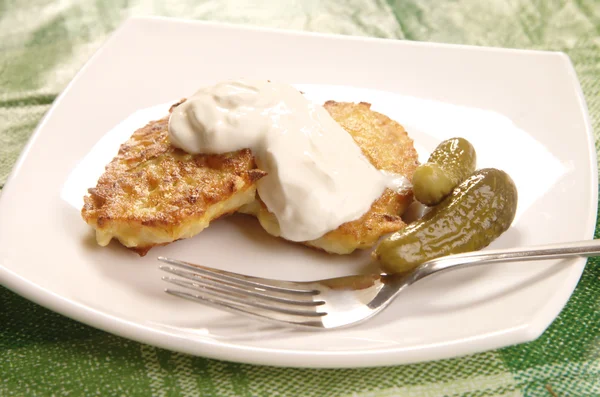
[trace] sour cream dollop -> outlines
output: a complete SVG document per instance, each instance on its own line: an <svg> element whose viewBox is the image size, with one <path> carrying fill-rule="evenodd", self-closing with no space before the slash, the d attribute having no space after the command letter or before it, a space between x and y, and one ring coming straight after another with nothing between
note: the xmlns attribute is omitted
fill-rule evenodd
<svg viewBox="0 0 600 397"><path fill-rule="evenodd" d="M257 190L261 199L278 220L282 237L292 241L307 241L316 239L345 223L359 218L369 210L373 202L389 187L400 191L409 184L404 177L381 172L370 163L352 137L329 114L323 107L308 100L293 86L276 82L240 80L220 83L200 90L174 109L169 119L169 136L172 144L191 154L219 154L249 148L253 153L258 167L269 174L258 181Z"/></svg>

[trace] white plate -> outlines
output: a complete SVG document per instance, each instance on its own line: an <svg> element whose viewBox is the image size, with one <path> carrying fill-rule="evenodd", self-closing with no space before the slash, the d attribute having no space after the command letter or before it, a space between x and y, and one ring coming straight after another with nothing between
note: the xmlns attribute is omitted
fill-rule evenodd
<svg viewBox="0 0 600 397"><path fill-rule="evenodd" d="M0 282L25 297L74 319L128 338L174 350L226 360L283 366L350 367L399 364L451 357L528 341L538 337L560 311L577 283L585 263L584 259L498 265L461 271L425 280L408 290L390 308L367 324L341 331L314 333L279 329L165 295L155 256L171 256L250 274L302 280L348 274L360 270L366 256L333 257L267 237L251 217L235 216L218 222L194 238L150 251L148 257L140 258L113 242L107 249L96 246L91 229L79 217L81 197L128 135L150 118L165 114L165 107L155 106L193 93L199 87L232 77L264 78L295 83L314 100L363 100L404 124L423 155L432 150L441 139L459 135L471 139L479 152L480 165L506 169L514 178L520 192L519 214L512 228L492 244L492 248L587 239L592 238L597 206L595 150L584 100L572 66L565 54L455 46L284 32L164 19L132 19L125 23L74 79L41 123L18 162L0 200Z"/></svg>

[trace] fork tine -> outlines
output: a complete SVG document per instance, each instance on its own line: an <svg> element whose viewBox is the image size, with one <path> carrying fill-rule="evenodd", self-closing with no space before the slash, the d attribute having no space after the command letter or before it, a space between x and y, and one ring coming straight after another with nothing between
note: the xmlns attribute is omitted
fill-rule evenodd
<svg viewBox="0 0 600 397"><path fill-rule="evenodd" d="M293 317L316 320L328 313L322 312L318 312L314 310L290 309L272 305L268 305L216 292L202 291L202 294L194 294L165 288L165 292L178 297L184 298L198 302L204 303L208 302L219 307L227 307L234 310L248 314L257 314L261 312L268 313L270 316L262 315L262 317L273 318L273 315L282 315L286 318Z"/></svg>
<svg viewBox="0 0 600 397"><path fill-rule="evenodd" d="M206 275L199 274L196 272L189 271L160 264L159 269L165 272L190 280L200 288L209 287L216 288L224 292L251 295L258 298L262 297L276 301L281 299L283 304L287 299L291 302L296 301L306 302L310 304L314 304L316 295L289 293L284 293L279 290L267 290L263 288L253 286L249 286L243 283L236 283ZM185 285L187 288L191 285ZM163 280L168 281L164 277Z"/></svg>
<svg viewBox="0 0 600 397"><path fill-rule="evenodd" d="M302 288L301 283L287 282L289 281L270 280L262 278L248 276L236 273L189 263L165 257L158 257L158 260L168 264L172 266L190 271L198 275L208 277L215 280L226 281L238 285L242 285L246 287L257 288L277 292L290 294L317 295L318 291L308 288ZM167 269L161 266L161 270L168 271Z"/></svg>
<svg viewBox="0 0 600 397"><path fill-rule="evenodd" d="M287 315L276 316L279 314L266 311L262 314L251 307L244 307L241 305L229 303L201 296L174 290L166 289L165 292L176 297L185 299L211 307L229 312L237 315L241 314L253 318L279 325L283 322L299 327L304 327L312 329L325 329L321 321L316 317L291 316Z"/></svg>
<svg viewBox="0 0 600 397"><path fill-rule="evenodd" d="M170 277L162 277L162 280L176 285L202 292L215 292L225 294L234 294L242 298L254 298L258 300L262 300L295 306L318 306L324 304L324 301L306 300L296 300L273 295L260 291L241 288L202 277L194 277L194 275L189 276L190 273L176 269L164 269L162 265L160 268L170 273L175 274L193 281L188 281Z"/></svg>

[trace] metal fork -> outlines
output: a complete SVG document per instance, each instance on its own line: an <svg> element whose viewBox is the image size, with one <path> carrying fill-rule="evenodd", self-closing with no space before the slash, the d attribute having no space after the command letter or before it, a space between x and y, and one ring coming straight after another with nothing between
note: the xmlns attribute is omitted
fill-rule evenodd
<svg viewBox="0 0 600 397"><path fill-rule="evenodd" d="M287 326L323 330L350 326L363 322L383 310L407 287L424 278L440 272L498 262L524 261L579 256L584 257L600 255L600 239L568 243L511 249L481 251L438 258L422 264L409 273L397 275L373 274L359 275L305 282L296 282L255 277L202 266L164 257L157 258L166 265L159 265L159 269L182 278L162 277L165 281L191 290L195 293L169 289L164 290L169 294L232 312Z"/></svg>

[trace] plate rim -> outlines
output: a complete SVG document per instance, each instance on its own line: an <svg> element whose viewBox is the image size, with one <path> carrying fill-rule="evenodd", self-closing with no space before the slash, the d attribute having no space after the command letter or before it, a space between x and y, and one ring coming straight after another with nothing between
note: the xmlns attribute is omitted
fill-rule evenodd
<svg viewBox="0 0 600 397"><path fill-rule="evenodd" d="M208 339L192 340L174 333L150 327L99 311L86 305L71 300L18 275L0 263L0 284L31 301L60 314L98 329L139 342L179 352L223 360L262 365L274 365L282 367L335 368L358 368L406 364L457 357L491 350L510 345L532 341L541 335L562 310L573 292L583 272L587 259L578 257L573 262L560 294L554 295L552 301L563 301L560 305L546 304L536 317L537 322L526 324L514 330L509 334L480 336L488 338L486 345L458 355L448 348L456 344L446 342L408 348L377 350L335 351L320 350L282 351L277 348L256 347ZM589 112L581 86L570 58L563 52L505 48L391 39L289 30L225 23L152 16L148 17L130 17L120 25L82 67L59 95L37 126L14 164L0 195L0 209L6 192L12 189L13 182L44 127L56 109L61 105L63 98L79 80L86 71L113 41L117 40L130 26L147 23L162 23L189 24L240 31L256 31L293 37L302 36L313 36L339 40L377 42L386 41L404 45L435 48L451 48L472 51L487 51L561 57L577 97L579 110L583 118L588 146L588 157L593 166L590 175L591 196L589 200L593 203L598 201L598 183L597 154ZM593 238L596 226L598 209L596 205L581 231ZM358 354L365 359L358 365L345 358ZM432 350L437 345L444 346L444 349ZM309 357L309 361L302 361L303 357ZM190 344L185 348L181 347L186 343Z"/></svg>

